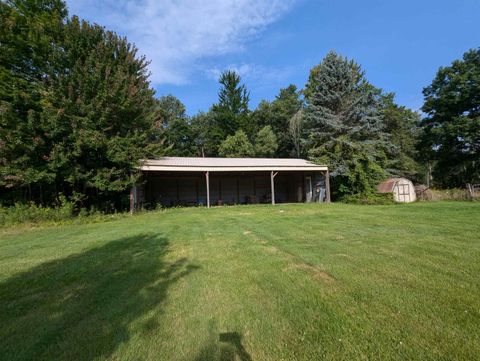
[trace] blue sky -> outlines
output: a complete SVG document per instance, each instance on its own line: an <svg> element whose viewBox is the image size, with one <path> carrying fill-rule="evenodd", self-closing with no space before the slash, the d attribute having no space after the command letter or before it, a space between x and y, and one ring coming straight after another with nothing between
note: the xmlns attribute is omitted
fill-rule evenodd
<svg viewBox="0 0 480 361"><path fill-rule="evenodd" d="M67 0L70 13L98 23L127 37L139 47L139 52L151 59L151 80L158 96L172 94L179 98L186 106L189 114L207 110L217 99L218 86L217 77L222 70L233 69L240 73L251 94L251 109L262 99L272 100L281 88L293 84L301 88L305 85L310 68L319 63L329 50L334 50L343 55L356 60L364 68L368 80L376 86L397 93L397 102L417 110L422 106L422 88L430 84L438 68L449 64L469 49L480 46L480 0L404 0L400 1L376 0L113 0Z"/></svg>

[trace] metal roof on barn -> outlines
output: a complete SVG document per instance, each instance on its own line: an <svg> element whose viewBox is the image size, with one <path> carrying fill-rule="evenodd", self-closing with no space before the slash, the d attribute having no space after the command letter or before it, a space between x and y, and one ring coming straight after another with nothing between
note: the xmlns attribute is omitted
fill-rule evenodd
<svg viewBox="0 0 480 361"><path fill-rule="evenodd" d="M329 169L324 165L319 165L303 159L283 158L224 158L202 157L164 157L156 159L145 159L139 169L145 171L325 171Z"/></svg>

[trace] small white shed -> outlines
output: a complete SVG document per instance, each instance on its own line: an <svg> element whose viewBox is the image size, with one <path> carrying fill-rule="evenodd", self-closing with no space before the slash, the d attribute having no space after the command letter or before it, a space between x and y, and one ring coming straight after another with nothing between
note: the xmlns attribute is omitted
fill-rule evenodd
<svg viewBox="0 0 480 361"><path fill-rule="evenodd" d="M409 180L405 178L391 178L379 184L377 188L379 193L393 193L394 198L395 202L408 203L416 201L416 196L415 189L413 183Z"/></svg>

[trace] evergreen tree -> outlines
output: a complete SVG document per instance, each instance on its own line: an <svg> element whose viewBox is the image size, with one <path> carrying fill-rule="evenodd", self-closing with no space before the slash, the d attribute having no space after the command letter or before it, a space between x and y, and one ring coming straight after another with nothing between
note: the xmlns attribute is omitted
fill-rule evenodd
<svg viewBox="0 0 480 361"><path fill-rule="evenodd" d="M229 135L233 135L237 130L242 129L247 135L251 136L253 130L249 122L248 109L249 97L249 93L246 88L241 82L240 76L235 71L226 71L221 74L219 81L221 87L218 96L218 103L212 106L211 114L214 116L214 126L216 129L212 132L215 136L210 139L213 143L219 139L223 140Z"/></svg>
<svg viewBox="0 0 480 361"><path fill-rule="evenodd" d="M363 72L358 64L331 51L319 65L312 69L305 90L306 103L303 140L303 145L309 157L318 162L327 164L330 168L333 181L334 195L341 197L352 194L367 194L374 191L376 186L386 175L384 169L386 162L387 136L384 130L379 102L373 88L366 80Z"/></svg>
<svg viewBox="0 0 480 361"><path fill-rule="evenodd" d="M272 130L271 126L265 126L257 133L254 147L255 151L255 155L258 157L267 157L269 158L274 156L278 148L277 138Z"/></svg>
<svg viewBox="0 0 480 361"><path fill-rule="evenodd" d="M235 158L240 157L251 157L255 155L255 150L253 146L250 142L246 134L243 130L238 130L235 134L227 137L221 144L219 148L219 155L223 157Z"/></svg>
<svg viewBox="0 0 480 361"><path fill-rule="evenodd" d="M248 112L249 94L245 86L240 84L241 80L240 75L233 71L226 71L221 74L219 81L221 88L218 95L219 100L217 105L216 105L214 110L225 111L234 115L240 115Z"/></svg>
<svg viewBox="0 0 480 361"><path fill-rule="evenodd" d="M422 141L419 146L420 150L428 162L434 163L434 180L437 185L448 187L463 187L467 183L480 183L480 48L465 52L462 60L455 60L451 66L440 68L431 85L424 89L425 102L422 109L427 115L422 124L423 130Z"/></svg>

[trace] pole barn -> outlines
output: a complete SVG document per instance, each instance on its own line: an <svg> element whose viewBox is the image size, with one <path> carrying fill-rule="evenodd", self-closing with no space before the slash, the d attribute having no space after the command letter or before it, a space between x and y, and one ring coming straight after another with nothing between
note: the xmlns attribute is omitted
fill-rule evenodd
<svg viewBox="0 0 480 361"><path fill-rule="evenodd" d="M164 158L144 160L141 166L142 180L131 190L131 211L140 207L153 207L159 204L166 207L177 206L205 206L229 204L284 203L317 202L330 202L329 174L327 166L315 164L302 159L258 158L204 158L182 157L162 157Z"/></svg>

